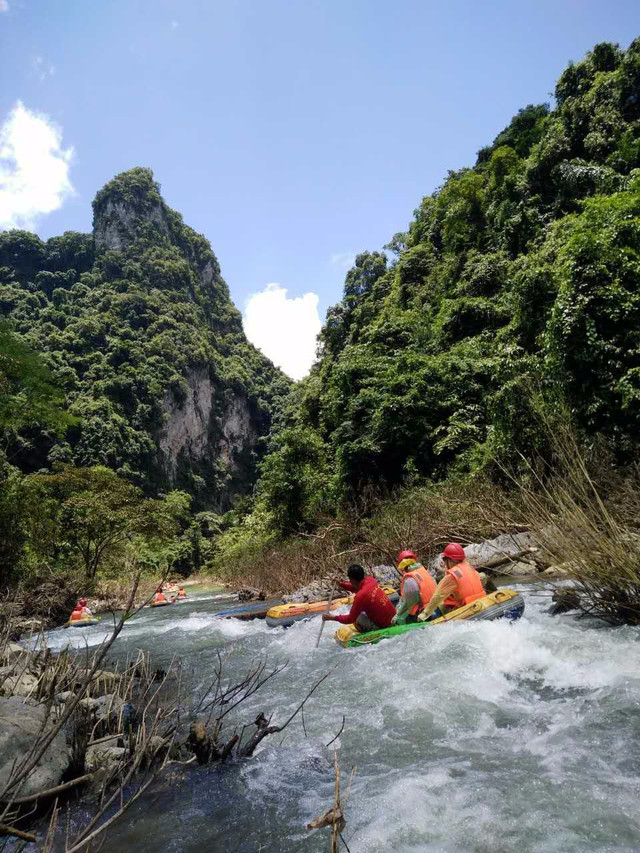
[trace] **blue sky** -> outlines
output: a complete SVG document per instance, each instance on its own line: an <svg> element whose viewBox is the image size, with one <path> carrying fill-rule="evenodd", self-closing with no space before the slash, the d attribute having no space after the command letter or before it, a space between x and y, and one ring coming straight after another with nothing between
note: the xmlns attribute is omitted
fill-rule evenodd
<svg viewBox="0 0 640 853"><path fill-rule="evenodd" d="M114 174L136 165L151 166L169 204L211 241L236 304L243 310L250 296L277 281L291 298L317 293L320 315L340 297L345 270L355 251L380 248L395 232L404 229L422 196L436 189L448 170L473 164L476 151L493 139L521 106L548 100L555 80L570 59L579 60L597 41L616 41L625 46L640 33L638 0L531 0L527 2L451 0L157 0L0 0L0 126L20 101L28 112L46 115L60 133L58 159L67 163L69 186L59 195L60 208L33 218L34 228L43 238L69 229L89 231L94 193ZM312 300L299 300L301 322L314 324ZM55 180L55 170L41 168L42 182ZM295 321L296 305L281 315ZM26 123L20 140L32 133ZM52 198L41 209L52 210Z"/></svg>

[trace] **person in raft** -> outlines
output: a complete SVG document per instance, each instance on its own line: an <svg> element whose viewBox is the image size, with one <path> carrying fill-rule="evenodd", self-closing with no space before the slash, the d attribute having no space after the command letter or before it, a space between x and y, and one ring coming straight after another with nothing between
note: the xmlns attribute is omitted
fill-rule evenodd
<svg viewBox="0 0 640 853"><path fill-rule="evenodd" d="M417 622L418 615L429 603L436 589L436 582L432 575L419 561L416 554L410 550L403 550L397 557L397 568L402 576L400 586L400 602L397 609L396 616L392 619L392 624L411 624Z"/></svg>
<svg viewBox="0 0 640 853"><path fill-rule="evenodd" d="M157 589L153 599L154 604L162 602L167 602L168 600L165 594L164 594L162 586L159 586Z"/></svg>
<svg viewBox="0 0 640 853"><path fill-rule="evenodd" d="M463 547L457 543L451 543L446 546L441 556L445 565L445 576L438 584L428 604L418 616L418 621L423 622L430 618L437 607L443 615L448 611L470 603L486 595L479 573L466 561L466 557Z"/></svg>
<svg viewBox="0 0 640 853"><path fill-rule="evenodd" d="M183 599L187 597L186 591L185 591L183 587L179 587L177 597L179 599Z"/></svg>
<svg viewBox="0 0 640 853"><path fill-rule="evenodd" d="M71 613L69 621L71 622L82 621L84 617L83 616L82 606L78 603L74 608Z"/></svg>
<svg viewBox="0 0 640 853"><path fill-rule="evenodd" d="M86 598L79 598L77 606L81 608L82 618L89 618L93 617L93 613L88 607L88 603Z"/></svg>
<svg viewBox="0 0 640 853"><path fill-rule="evenodd" d="M371 576L365 577L365 572L362 566L354 564L348 567L347 573L349 581L339 581L339 585L344 589L355 594L351 608L348 614L334 616L329 613L323 614L323 621L336 621L342 624L353 624L362 633L388 627L391 623L396 611L394 606L384 593L377 580Z"/></svg>

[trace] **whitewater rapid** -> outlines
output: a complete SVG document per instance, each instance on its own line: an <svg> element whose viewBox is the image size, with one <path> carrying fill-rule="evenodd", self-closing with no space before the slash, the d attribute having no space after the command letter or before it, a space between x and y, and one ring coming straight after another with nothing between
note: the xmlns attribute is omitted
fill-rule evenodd
<svg viewBox="0 0 640 853"><path fill-rule="evenodd" d="M196 770L137 804L108 838L109 851L170 851L329 851L328 830L306 832L306 823L331 806L333 795L333 750L337 748L345 786L353 766L357 766L345 812L345 839L352 853L431 851L435 853L525 851L552 853L627 853L640 850L640 629L612 628L566 615L552 618L544 613L550 602L536 586L521 586L527 609L520 621L458 623L409 633L374 646L343 650L332 641L333 625L326 625L319 650L314 648L320 624L316 618L285 629L269 629L263 621L243 622L216 617L215 610L229 607L228 599L202 597L163 610L146 610L127 623L113 650L117 658L147 649L158 666L167 665L175 653L181 657L194 696L203 693L212 674L218 651L224 652L226 671L238 674L263 655L271 665L287 663L286 669L243 707L238 720L249 723L261 709L279 723L291 713L317 677L332 671L305 708L305 732L299 718L240 766ZM99 644L108 634L105 624L81 631L53 631L47 639L51 648ZM327 744L339 730L345 716L343 735L328 748Z"/></svg>

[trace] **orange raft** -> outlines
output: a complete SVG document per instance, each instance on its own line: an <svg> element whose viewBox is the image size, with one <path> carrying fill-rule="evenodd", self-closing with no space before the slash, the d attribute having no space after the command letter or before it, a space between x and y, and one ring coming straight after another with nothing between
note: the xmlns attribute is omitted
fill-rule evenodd
<svg viewBox="0 0 640 853"><path fill-rule="evenodd" d="M291 603L279 605L268 609L266 616L266 622L269 627L288 627L296 622L322 614L327 610L328 600L304 603ZM353 601L354 595L333 599L329 606L328 610L334 610L346 605L350 605ZM383 591L393 601L398 600L398 592L392 587L384 587Z"/></svg>

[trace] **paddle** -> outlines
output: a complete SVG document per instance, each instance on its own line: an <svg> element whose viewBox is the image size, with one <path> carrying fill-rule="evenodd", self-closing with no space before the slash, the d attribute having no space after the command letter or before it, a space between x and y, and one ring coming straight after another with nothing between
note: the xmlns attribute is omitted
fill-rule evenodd
<svg viewBox="0 0 640 853"><path fill-rule="evenodd" d="M331 590L327 605L323 613L323 616L330 611L332 601L336 587L337 583L334 578ZM322 619L319 633L316 644L316 649L318 648L321 638L325 622L324 619Z"/></svg>

